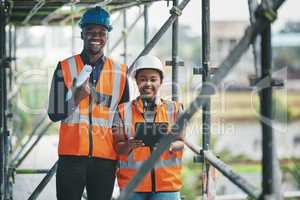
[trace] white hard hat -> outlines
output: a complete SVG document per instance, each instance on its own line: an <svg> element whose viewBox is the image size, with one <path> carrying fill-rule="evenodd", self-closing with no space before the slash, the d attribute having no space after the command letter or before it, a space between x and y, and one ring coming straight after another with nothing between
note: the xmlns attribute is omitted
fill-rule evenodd
<svg viewBox="0 0 300 200"><path fill-rule="evenodd" d="M144 55L146 56L142 56L137 59L134 65L132 73L132 75L135 79L136 73L137 71L143 69L155 69L161 72L161 75L164 76L163 65L161 61L156 56L150 55Z"/></svg>

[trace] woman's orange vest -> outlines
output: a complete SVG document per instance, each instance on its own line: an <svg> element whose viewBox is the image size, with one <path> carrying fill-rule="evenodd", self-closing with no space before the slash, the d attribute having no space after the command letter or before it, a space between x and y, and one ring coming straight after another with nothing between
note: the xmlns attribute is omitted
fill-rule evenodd
<svg viewBox="0 0 300 200"><path fill-rule="evenodd" d="M153 191L157 192L164 191L179 191L182 185L180 175L181 177L181 171L182 151L174 152L167 150L162 155L155 165L151 172L149 172L135 189L135 192L149 192ZM128 155L119 155L119 168L117 172L117 176L119 187L123 190L126 186L135 175L141 166L143 162L149 158L151 154L151 150L150 147L141 147L133 149ZM139 98L136 100L122 104L119 107L120 116L124 123L125 131L127 137L135 137L135 124L139 122L145 122L143 115L143 105L141 99ZM181 105L174 102L162 100L158 102L154 122L164 122L169 124L169 127L175 122L177 113Z"/></svg>
<svg viewBox="0 0 300 200"><path fill-rule="evenodd" d="M97 103L93 103L95 99L91 100L91 95L83 99L73 113L65 119L61 121L58 151L59 156L60 155L91 156L115 160L118 158L113 147L112 130L112 123L113 117L123 93L125 87L126 77L126 66L115 64L110 58L106 58L104 65L95 88L95 96ZM72 89L74 79L78 76L84 65L80 55L76 55L60 62L61 66L65 85L69 90Z"/></svg>

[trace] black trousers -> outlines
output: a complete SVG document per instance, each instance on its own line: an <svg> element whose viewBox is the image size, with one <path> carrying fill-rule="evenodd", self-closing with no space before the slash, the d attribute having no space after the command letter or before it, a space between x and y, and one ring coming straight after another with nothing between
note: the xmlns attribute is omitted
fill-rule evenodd
<svg viewBox="0 0 300 200"><path fill-rule="evenodd" d="M81 199L85 186L87 191L88 200L111 200L115 179L116 165L116 161L112 160L97 158L93 158L77 156L60 156L59 158L56 176L56 180L57 200L81 200Z"/></svg>

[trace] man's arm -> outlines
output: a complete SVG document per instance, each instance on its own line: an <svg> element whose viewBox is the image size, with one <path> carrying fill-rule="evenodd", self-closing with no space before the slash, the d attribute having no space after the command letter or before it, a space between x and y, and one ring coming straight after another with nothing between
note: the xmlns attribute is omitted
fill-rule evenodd
<svg viewBox="0 0 300 200"><path fill-rule="evenodd" d="M120 100L120 103L119 104L126 102L127 102L131 99L130 98L129 86L127 77L126 76L126 81L124 91Z"/></svg>
<svg viewBox="0 0 300 200"><path fill-rule="evenodd" d="M48 111L48 115L51 121L56 122L62 120L66 118L71 114L72 114L75 109L74 97L73 99L73 96L70 100L66 101L66 95L68 91L68 89L65 84L64 81L60 63L59 63L53 75L50 91L49 100Z"/></svg>

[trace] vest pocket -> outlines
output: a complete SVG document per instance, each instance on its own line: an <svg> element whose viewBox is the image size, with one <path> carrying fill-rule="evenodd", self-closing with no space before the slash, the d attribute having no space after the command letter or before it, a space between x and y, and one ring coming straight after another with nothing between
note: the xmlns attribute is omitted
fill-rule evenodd
<svg viewBox="0 0 300 200"><path fill-rule="evenodd" d="M133 160L136 161L143 161L147 160L150 155L150 148L146 147L140 147L135 149L134 149L132 153L133 153Z"/></svg>

